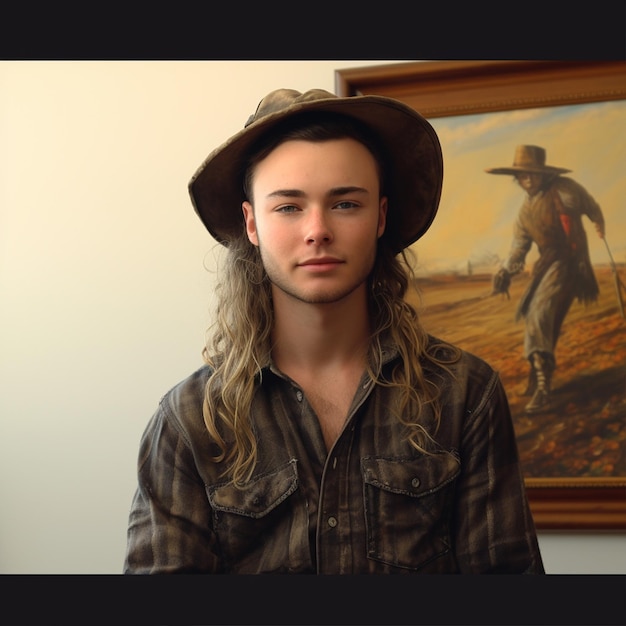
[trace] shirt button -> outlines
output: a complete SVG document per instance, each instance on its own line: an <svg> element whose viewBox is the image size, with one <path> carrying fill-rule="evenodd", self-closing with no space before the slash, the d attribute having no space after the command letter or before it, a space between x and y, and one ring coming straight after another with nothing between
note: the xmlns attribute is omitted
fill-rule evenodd
<svg viewBox="0 0 626 626"><path fill-rule="evenodd" d="M299 402L301 402L303 398L303 394L301 390L298 390L296 393L296 397Z"/></svg>
<svg viewBox="0 0 626 626"><path fill-rule="evenodd" d="M413 478L411 482L411 485L416 488L419 487L420 483L421 482L419 478Z"/></svg>
<svg viewBox="0 0 626 626"><path fill-rule="evenodd" d="M327 521L329 526L333 528L337 526L338 523L336 518L334 516L330 516Z"/></svg>

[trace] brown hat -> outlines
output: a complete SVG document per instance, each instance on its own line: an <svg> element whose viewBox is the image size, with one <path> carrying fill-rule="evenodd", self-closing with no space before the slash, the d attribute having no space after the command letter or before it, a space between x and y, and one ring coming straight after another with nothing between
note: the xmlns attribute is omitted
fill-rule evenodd
<svg viewBox="0 0 626 626"><path fill-rule="evenodd" d="M390 161L386 166L387 183L385 192L389 199L386 234L398 251L419 239L432 223L438 208L441 193L443 173L442 153L438 138L432 126L412 108L394 99L375 95L340 97L321 89L314 89L302 93L289 89L278 89L270 93L260 102L256 111L248 120L244 128L211 153L197 170L189 183L189 190L194 208L207 229L218 242L227 246L230 240L241 235L243 226L242 203L245 199L243 188L243 175L251 148L261 135L286 118L305 111L334 112L350 116L364 123L376 133L388 155Z"/></svg>
<svg viewBox="0 0 626 626"><path fill-rule="evenodd" d="M546 152L544 148L532 145L520 145L516 147L513 165L510 167L491 168L484 170L488 173L497 174L505 174L514 175L521 172L556 174L566 173L572 170L545 165L546 157Z"/></svg>

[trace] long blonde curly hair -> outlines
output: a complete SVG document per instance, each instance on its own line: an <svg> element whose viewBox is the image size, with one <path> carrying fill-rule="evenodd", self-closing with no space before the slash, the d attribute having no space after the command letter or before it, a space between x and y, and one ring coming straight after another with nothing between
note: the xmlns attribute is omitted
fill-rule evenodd
<svg viewBox="0 0 626 626"><path fill-rule="evenodd" d="M264 368L270 363L273 316L271 285L263 266L259 249L248 240L242 219L241 235L228 242L220 279L216 286L217 301L214 321L208 331L202 357L212 370L205 388L203 414L206 428L220 451L213 457L216 462L226 461L228 477L238 486L244 486L253 473L257 457L257 441L250 418L251 405ZM444 369L459 356L454 352L448 357L436 356L436 345L428 348L429 338L419 321L417 309L405 298L410 286L415 284L412 262L407 251L394 252L399 246L383 235L379 240L375 263L369 279L369 311L372 331L368 354L368 374L378 385L399 388L399 406L390 408L399 422L406 426L409 444L424 451L436 432L428 432L419 422L425 405L431 405L435 415L435 431L440 419L439 387L424 377L423 360ZM377 162L381 179L381 195L384 195L384 152L367 130L347 119L318 119L302 124L289 119L288 128L273 132L252 154L246 168L243 185L246 196L252 202L251 183L255 165L287 138L320 141L349 137L360 141L371 151ZM389 379L382 376L383 342L390 339L397 346L400 358Z"/></svg>

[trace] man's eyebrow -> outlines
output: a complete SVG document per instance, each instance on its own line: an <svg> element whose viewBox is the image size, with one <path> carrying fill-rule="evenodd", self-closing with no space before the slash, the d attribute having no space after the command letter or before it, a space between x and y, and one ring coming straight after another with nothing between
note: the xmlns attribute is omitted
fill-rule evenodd
<svg viewBox="0 0 626 626"><path fill-rule="evenodd" d="M304 197L305 195L304 191L296 189L278 189L266 195L267 198L280 197Z"/></svg>
<svg viewBox="0 0 626 626"><path fill-rule="evenodd" d="M369 190L365 188L357 186L342 186L330 189L327 195L329 197L337 197L352 193L369 193ZM267 194L266 198L285 197L290 197L301 198L306 196L305 191L298 189L278 189Z"/></svg>
<svg viewBox="0 0 626 626"><path fill-rule="evenodd" d="M328 194L330 197L346 195L352 193L369 193L369 190L365 188L357 186L340 186L342 187L337 187L330 190Z"/></svg>

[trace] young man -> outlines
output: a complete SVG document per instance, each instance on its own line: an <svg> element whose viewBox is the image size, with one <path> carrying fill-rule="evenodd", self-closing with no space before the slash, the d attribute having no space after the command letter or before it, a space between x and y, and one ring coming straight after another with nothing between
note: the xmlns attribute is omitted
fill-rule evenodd
<svg viewBox="0 0 626 626"><path fill-rule="evenodd" d="M587 304L597 300L599 289L590 259L586 234L581 219L586 215L594 224L599 238L605 237L605 223L601 208L587 190L570 178L561 175L571 170L547 165L545 148L532 145L519 145L516 149L512 166L487 169L487 173L513 176L525 194L514 228L513 240L509 254L494 280L509 284L511 277L524 270L526 257L534 242L538 249L539 257L532 270L531 279L520 301L516 319L525 318L524 355L530 363L529 381L525 393L530 399L525 408L526 413L532 414L549 409L552 376L556 367L555 349L565 317L575 299Z"/></svg>
<svg viewBox="0 0 626 626"><path fill-rule="evenodd" d="M189 184L194 206L206 228L226 249L214 331L203 352L207 364L165 395L142 437L138 468L138 487L130 513L125 573L191 572L241 574L544 573L518 460L515 437L506 397L497 374L485 362L425 333L415 311L403 298L412 279L404 250L426 232L437 211L442 183L442 155L434 129L414 110L395 100L374 96L339 98L323 90L297 91L282 89L266 95L245 128L208 156Z"/></svg>

